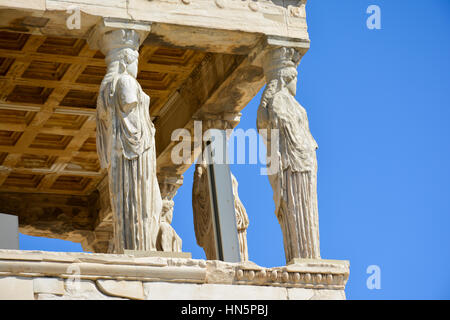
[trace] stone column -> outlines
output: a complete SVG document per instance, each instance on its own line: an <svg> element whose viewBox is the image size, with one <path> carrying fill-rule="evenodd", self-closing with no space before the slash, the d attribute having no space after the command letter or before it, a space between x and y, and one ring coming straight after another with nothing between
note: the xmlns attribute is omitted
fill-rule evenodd
<svg viewBox="0 0 450 320"><path fill-rule="evenodd" d="M143 32L128 28L126 23L103 20L90 36L89 42L93 48L98 47L105 56L107 71L101 85L97 101L97 150L101 166L106 169L108 173L109 189L114 226L114 252L123 254L124 250L143 251L157 251L156 243L160 225L160 218L162 206L162 200L156 176L155 129L149 114L149 108L150 98L144 92L136 79L138 67L138 50L143 38Z"/></svg>
<svg viewBox="0 0 450 320"><path fill-rule="evenodd" d="M195 169L192 196L192 200L195 232L198 245L202 247L208 260L216 260L217 258L213 228L212 214L210 205L209 190L209 186L207 174L207 165L205 160L202 156L201 161L197 161ZM247 230L249 223L248 216L238 194L238 184L237 180L231 172L235 212L238 232L241 261L248 261ZM207 114L202 116L202 135L209 129L227 130L227 140L232 130L240 118L240 114L227 113L218 115L212 114ZM205 146L203 144L202 149L202 154Z"/></svg>
<svg viewBox="0 0 450 320"><path fill-rule="evenodd" d="M161 191L162 203L162 210L160 220L160 228L157 239L157 251L176 252L182 252L182 241L171 225L172 219L173 217L174 203L173 199L175 196L179 187L183 184L183 176L174 172L163 171L158 173L159 186Z"/></svg>
<svg viewBox="0 0 450 320"><path fill-rule="evenodd" d="M273 159L278 160L278 171L270 173L269 178L273 191L273 196L275 203L275 213L282 229L287 263L296 258L320 259L317 193L317 165L316 154L317 144L310 132L306 111L295 99L297 80L297 66L301 58L300 53L293 48L285 47L278 47L268 51L264 64L264 71L267 82L257 114L257 126L259 130L263 129L267 130L267 150L272 150L271 143L278 143L279 148L278 155L274 154L269 155ZM271 141L272 133L277 133L278 141Z"/></svg>

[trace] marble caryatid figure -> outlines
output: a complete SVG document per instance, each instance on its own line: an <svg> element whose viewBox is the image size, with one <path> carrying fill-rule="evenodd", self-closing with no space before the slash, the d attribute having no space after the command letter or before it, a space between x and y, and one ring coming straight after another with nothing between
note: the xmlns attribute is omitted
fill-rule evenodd
<svg viewBox="0 0 450 320"><path fill-rule="evenodd" d="M182 241L171 225L173 216L173 212L174 202L169 200L163 200L163 204L162 209L160 220L160 227L157 239L157 251L174 252L182 252Z"/></svg>
<svg viewBox="0 0 450 320"><path fill-rule="evenodd" d="M197 163L195 169L192 195L192 199L195 233L198 245L202 247L208 260L214 260L218 259L216 251L215 241L210 199L207 165L203 163ZM241 261L248 261L248 252L246 231L249 224L248 216L244 207L238 195L238 184L236 178L231 174L234 203L238 234Z"/></svg>
<svg viewBox="0 0 450 320"><path fill-rule="evenodd" d="M214 234L214 228L212 218L210 194L208 189L209 185L206 165L198 162L195 167L192 194L192 202L194 225L196 239L199 246L203 248L207 259L212 260L217 259Z"/></svg>
<svg viewBox="0 0 450 320"><path fill-rule="evenodd" d="M281 47L272 50L267 54L264 66L264 71L267 82L257 114L257 129L267 129L267 150L272 150L270 144L275 142L271 141L271 130L278 129L279 161L279 170L274 174L268 175L272 187L275 204L275 212L282 229L286 259L287 263L296 258L320 258L317 192L317 169L316 150L318 146L310 132L306 111L295 99L297 80L297 72L296 68L301 58L299 53L292 48Z"/></svg>
<svg viewBox="0 0 450 320"><path fill-rule="evenodd" d="M182 241L174 229L171 224L172 223L174 207L174 198L178 189L182 184L183 180L182 176L172 172L160 172L158 174L159 187L162 199L162 209L160 217L160 227L157 238L157 251L174 252L182 252Z"/></svg>
<svg viewBox="0 0 450 320"><path fill-rule="evenodd" d="M121 253L126 249L147 251L156 250L156 242L159 229L162 202L156 174L156 161L154 136L155 130L149 114L150 97L146 95L137 81L139 36L135 31L120 29L105 34L101 40L101 49L106 58L107 72L101 84L100 91L97 102L97 149L102 168L107 168L108 173L110 194L114 223L114 252Z"/></svg>
<svg viewBox="0 0 450 320"><path fill-rule="evenodd" d="M239 197L238 190L238 184L237 180L233 174L231 173L232 182L232 186L234 201L236 221L237 227L239 244L241 261L248 261L249 259L248 255L247 236L247 229L249 225L249 219L245 208L242 202Z"/></svg>

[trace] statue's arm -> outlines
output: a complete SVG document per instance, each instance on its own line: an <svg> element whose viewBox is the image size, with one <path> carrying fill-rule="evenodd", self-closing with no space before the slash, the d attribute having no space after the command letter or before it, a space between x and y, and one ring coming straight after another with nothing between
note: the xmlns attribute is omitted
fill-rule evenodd
<svg viewBox="0 0 450 320"><path fill-rule="evenodd" d="M311 142L316 150L317 148L318 150L318 145L311 133L310 129L309 124L308 116L306 110L302 107L298 101L296 101L299 108L301 109L304 116L304 122L303 124L307 132L309 132L312 142Z"/></svg>
<svg viewBox="0 0 450 320"><path fill-rule="evenodd" d="M117 87L119 98L119 103L121 108L124 112L128 112L132 109L136 107L138 103L138 89L136 81L133 77L125 75L118 80Z"/></svg>

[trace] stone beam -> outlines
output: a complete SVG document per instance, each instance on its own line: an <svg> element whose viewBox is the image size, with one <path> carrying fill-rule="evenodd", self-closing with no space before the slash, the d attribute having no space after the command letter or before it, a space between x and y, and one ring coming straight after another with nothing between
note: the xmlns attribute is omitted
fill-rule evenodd
<svg viewBox="0 0 450 320"><path fill-rule="evenodd" d="M89 45L92 50L98 50L102 49L103 36L107 33L111 31L122 29L127 29L134 30L139 36L140 44L142 44L144 40L147 36L151 29L151 23L139 22L128 20L127 19L113 18L105 17L107 18L102 18L100 22L91 30L88 36L87 41Z"/></svg>
<svg viewBox="0 0 450 320"><path fill-rule="evenodd" d="M0 212L16 215L19 219L19 229L21 233L32 236L56 238L80 243L85 251L107 253L109 248L109 242L113 235L112 214L110 206L107 179L103 179L96 191L89 196L82 196L57 194L0 192Z"/></svg>
<svg viewBox="0 0 450 320"><path fill-rule="evenodd" d="M90 208L97 200L97 195L85 196L33 193L0 192L0 212L19 216L19 228L21 233L34 236L57 238L76 242L80 242L85 238L93 231L94 219L94 215Z"/></svg>
<svg viewBox="0 0 450 320"><path fill-rule="evenodd" d="M173 1L165 1L129 0L127 9L130 16L136 20L148 21L216 29L233 30L245 32L307 38L305 5L307 1L301 0L264 0L254 1L198 0L181 0L177 3Z"/></svg>
<svg viewBox="0 0 450 320"><path fill-rule="evenodd" d="M246 33L234 30L227 30L170 24L158 23L152 23L152 31L144 42L144 45L148 44L169 47L173 47L203 51L217 53L224 53L244 55L249 53L254 46L261 40L262 35L257 33Z"/></svg>
<svg viewBox="0 0 450 320"><path fill-rule="evenodd" d="M59 36L81 38L87 38L91 29L104 17L120 20L152 24L152 30L148 40L153 43L222 53L239 54L247 54L262 36L276 36L305 41L309 41L307 29L305 8L306 0L263 0L255 1L197 0L193 1L187 0L172 1L164 0L107 0L94 0L88 2L84 0L60 0L18 1L0 0L0 26L3 30L25 32L50 36ZM75 7L80 13L80 28L71 29L67 28L67 22Z"/></svg>
<svg viewBox="0 0 450 320"><path fill-rule="evenodd" d="M204 119L206 115L211 118L211 114L222 115L227 113L234 114L239 113L259 91L265 83L261 62L267 48L267 41L260 41L247 56L212 54L208 54L183 85L175 92L161 111L161 116L154 121L156 129L157 166L159 170L174 170L181 175L191 164L174 165L171 159L172 148L179 142L171 141L172 132L177 129L184 128L190 131L193 137L194 131L194 120L199 119ZM233 126L237 125L238 121L234 121ZM196 159L194 154L191 161Z"/></svg>
<svg viewBox="0 0 450 320"><path fill-rule="evenodd" d="M0 292L0 296L9 299L78 299L109 299L116 298L160 300L181 299L238 299L247 300L251 297L257 299L283 299L295 300L318 299L345 299L345 288L349 275L349 262L334 260L303 260L294 265L268 268L259 266L253 263L228 263L217 261L166 258L158 257L137 258L130 255L116 255L8 250L0 250L0 288L12 288L7 292ZM81 280L79 288L73 289L69 281L73 279L74 266L78 272L77 277Z"/></svg>

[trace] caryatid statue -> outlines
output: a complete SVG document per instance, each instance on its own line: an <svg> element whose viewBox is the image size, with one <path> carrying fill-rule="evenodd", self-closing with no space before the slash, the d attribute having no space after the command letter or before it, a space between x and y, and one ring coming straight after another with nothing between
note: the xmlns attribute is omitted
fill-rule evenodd
<svg viewBox="0 0 450 320"><path fill-rule="evenodd" d="M218 259L218 255L216 251L214 232L214 227L212 217L207 167L205 163L196 163L195 169L192 196L192 201L195 233L198 245L202 247L208 260L214 260ZM247 230L249 223L249 219L245 209L238 195L238 184L237 180L231 172L233 197L234 199L235 214L237 226L240 254L241 261L248 261Z"/></svg>
<svg viewBox="0 0 450 320"><path fill-rule="evenodd" d="M183 176L173 172L168 172L160 171L158 174L159 187L161 192L162 202L162 209L160 219L160 228L158 233L156 246L158 251L173 252L182 252L182 241L174 229L171 224L172 222L174 207L174 203L173 199L176 195L178 188L183 184Z"/></svg>
<svg viewBox="0 0 450 320"><path fill-rule="evenodd" d="M100 91L97 102L97 150L102 168L107 168L108 173L110 194L114 223L114 252L122 253L124 249L133 250L152 251L157 250L156 243L159 230L162 202L156 174L155 129L149 114L150 97L145 94L137 80L138 62L139 34L132 30L119 29L105 33L100 42L100 48L106 58L107 72L101 84Z"/></svg>
<svg viewBox="0 0 450 320"><path fill-rule="evenodd" d="M279 166L275 173L269 173L269 180L272 187L275 206L275 212L282 229L286 260L288 262L295 258L320 258L317 192L317 169L316 150L318 146L310 132L306 111L295 99L297 80L297 72L296 68L301 58L300 54L293 48L282 47L273 49L267 54L264 66L264 71L267 82L257 114L257 129L267 129L267 150L272 150L270 144L278 142L279 150L278 156ZM278 130L278 141L271 141L272 133L274 129ZM270 155L272 159L277 155Z"/></svg>
<svg viewBox="0 0 450 320"><path fill-rule="evenodd" d="M182 252L182 241L174 229L171 225L173 217L173 212L174 202L169 200L163 200L163 205L160 220L160 227L159 232L157 238L157 243L156 243L158 251L173 252Z"/></svg>
<svg viewBox="0 0 450 320"><path fill-rule="evenodd" d="M247 214L246 210L242 202L239 197L238 190L238 183L236 177L231 173L233 195L234 199L235 213L238 235L238 237L240 252L241 261L247 261L249 260L247 240L247 229L249 225L249 218Z"/></svg>

